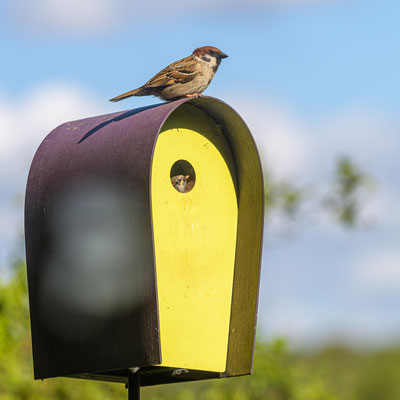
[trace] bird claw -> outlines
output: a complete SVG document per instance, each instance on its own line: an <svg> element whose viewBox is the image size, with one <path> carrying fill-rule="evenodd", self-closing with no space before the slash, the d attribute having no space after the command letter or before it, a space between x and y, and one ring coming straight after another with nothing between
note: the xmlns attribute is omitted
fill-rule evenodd
<svg viewBox="0 0 400 400"><path fill-rule="evenodd" d="M187 94L183 97L186 98L191 98L202 97L203 95L199 93L196 93L192 94Z"/></svg>

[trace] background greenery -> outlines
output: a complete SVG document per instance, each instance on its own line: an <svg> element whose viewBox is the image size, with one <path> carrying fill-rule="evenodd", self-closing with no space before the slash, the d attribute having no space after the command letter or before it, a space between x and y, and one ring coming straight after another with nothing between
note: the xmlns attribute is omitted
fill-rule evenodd
<svg viewBox="0 0 400 400"><path fill-rule="evenodd" d="M291 351L283 338L266 343L258 340L255 351L254 372L252 376L178 384L173 384L142 389L142 398L146 400L229 400L337 400L395 400L400 398L400 348L393 348L356 351L337 345L317 350L303 351ZM11 276L0 283L0 400L45 399L73 400L110 399L127 399L127 391L122 384L96 382L65 378L57 378L34 382L33 377L25 263L21 260L15 260L12 264Z"/></svg>
<svg viewBox="0 0 400 400"><path fill-rule="evenodd" d="M300 351L290 350L284 338L269 342L257 341L255 352L254 372L252 376L142 388L143 400L262 400L332 400L336 399L355 400L400 399L400 351L400 347L378 350L355 351L339 344L318 350ZM20 256L11 262L7 279L0 280L0 400L49 399L70 400L113 399L127 399L127 391L122 384L106 383L64 378L49 379L43 382L33 380L31 340L29 322L29 311L25 263ZM290 219L296 219L306 201L313 198L343 226L355 228L359 222L359 211L373 180L347 157L339 157L329 190L316 200L311 187L296 187L290 182L273 181L266 174L268 191L266 195L270 213L279 212L284 214Z"/></svg>

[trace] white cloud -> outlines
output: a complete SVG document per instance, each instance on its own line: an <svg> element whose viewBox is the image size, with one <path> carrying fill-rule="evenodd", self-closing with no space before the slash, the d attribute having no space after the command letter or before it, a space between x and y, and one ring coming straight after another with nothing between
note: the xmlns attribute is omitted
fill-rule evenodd
<svg viewBox="0 0 400 400"><path fill-rule="evenodd" d="M293 289L290 281L297 272L291 274L287 271L282 283L283 276L277 271L270 273L268 279L263 279L261 283L261 292L258 328L260 334L269 339L280 337L288 338L290 344L296 347L316 347L335 342L345 343L349 345L358 347L382 345L398 342L400 321L394 307L388 307L385 302L380 301L379 295L387 292L388 288L387 284L391 276L397 282L391 286L391 304L399 304L399 274L394 262L378 271L375 267L371 270L363 263L362 277L363 283L351 276L345 276L343 281L337 281L334 291L326 277L315 277L313 281L321 293L317 296L311 292L305 292L304 287L307 283L308 267L301 260L301 255L296 262L301 262L295 267L304 269L304 274L296 282L297 291ZM354 248L355 252L359 253L363 251L363 245ZM310 247L314 245L310 243L303 243L303 247ZM275 266L267 263L264 267L271 269ZM386 257L383 253L379 262L385 261ZM368 282L368 291L365 290L365 278ZM379 296L371 296L371 289ZM374 281L379 274L378 286ZM386 275L385 279L380 278L382 273ZM280 269L281 265L276 265L274 268ZM364 276L365 268L369 271ZM363 292L359 289L363 284ZM396 253L397 261L400 255ZM302 286L304 290L297 290Z"/></svg>
<svg viewBox="0 0 400 400"><path fill-rule="evenodd" d="M40 33L50 32L59 35L101 34L126 24L139 24L143 21L154 20L158 18L165 18L166 14L171 15L192 14L196 12L207 12L211 9L215 12L219 11L230 12L240 9L244 9L271 7L289 7L331 2L328 0L204 0L200 2L185 3L185 8L180 1L172 0L168 2L168 7L165 6L165 2L160 0L135 1L123 0L9 0L9 11L13 21L21 28Z"/></svg>
<svg viewBox="0 0 400 400"><path fill-rule="evenodd" d="M118 19L123 17L124 6L127 2L123 0L16 0L11 5L9 10L12 17L19 27L30 31L42 33L50 32L54 34L67 34L71 35L94 34L106 32L118 24Z"/></svg>
<svg viewBox="0 0 400 400"><path fill-rule="evenodd" d="M244 96L239 99L234 97L229 99L229 103L236 109L248 125L253 135L259 150L264 165L275 177L282 178L299 176L305 169L308 163L309 157L309 146L305 127L303 121L285 107L272 102L269 103L261 100L248 99Z"/></svg>
<svg viewBox="0 0 400 400"><path fill-rule="evenodd" d="M311 335L317 330L318 320L315 316L314 309L306 304L301 303L298 299L285 299L281 298L276 300L276 304L265 307L259 319L258 324L262 334L267 338L284 337L290 340L291 345L300 345L308 341Z"/></svg>
<svg viewBox="0 0 400 400"><path fill-rule="evenodd" d="M388 164L398 162L397 149L400 142L398 135L399 121L391 121L383 115L368 109L346 109L323 118L315 119L306 119L298 115L285 104L279 104L275 101L268 102L261 99L243 95L239 99L234 96L228 97L229 102L234 106L248 124L254 136L265 163L270 167L276 176L294 175L309 176L311 181L317 178L325 179L331 171L335 161L339 155L350 155L362 168L370 169L373 174L386 172Z"/></svg>
<svg viewBox="0 0 400 400"><path fill-rule="evenodd" d="M378 168L388 162L396 160L396 146L393 146L399 141L395 121L390 121L388 117L372 109L365 109L349 108L336 113L316 123L313 128L313 134L314 138L313 142L315 155L321 154L317 161L325 158L327 154L331 157L340 154L347 154L352 155L369 167Z"/></svg>
<svg viewBox="0 0 400 400"><path fill-rule="evenodd" d="M376 294L389 294L398 293L400 290L400 250L397 246L393 248L373 249L374 250L367 251L355 261L354 268L352 271L353 277L360 291L372 292Z"/></svg>

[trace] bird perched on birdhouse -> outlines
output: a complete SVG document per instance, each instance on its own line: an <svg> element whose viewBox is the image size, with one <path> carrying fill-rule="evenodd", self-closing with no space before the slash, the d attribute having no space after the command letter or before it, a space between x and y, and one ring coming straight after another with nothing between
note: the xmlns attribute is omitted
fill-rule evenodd
<svg viewBox="0 0 400 400"><path fill-rule="evenodd" d="M217 48L210 46L204 46L194 50L191 56L186 57L171 64L158 73L142 86L123 94L109 100L115 102L125 99L132 96L143 96L152 95L167 101L188 97L195 97L201 95L211 82L220 64L222 59L228 57L227 55Z"/></svg>

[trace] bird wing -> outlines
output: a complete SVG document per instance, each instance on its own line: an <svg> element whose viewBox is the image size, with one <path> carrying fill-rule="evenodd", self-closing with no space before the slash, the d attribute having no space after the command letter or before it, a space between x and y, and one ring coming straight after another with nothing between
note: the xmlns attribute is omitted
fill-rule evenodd
<svg viewBox="0 0 400 400"><path fill-rule="evenodd" d="M143 86L144 88L155 87L163 87L168 86L179 83L187 83L194 79L194 78L199 72L197 63L190 56L175 62L165 68L153 77Z"/></svg>

